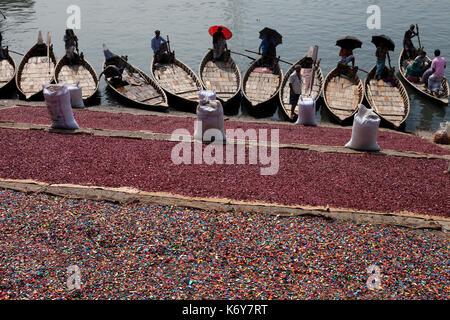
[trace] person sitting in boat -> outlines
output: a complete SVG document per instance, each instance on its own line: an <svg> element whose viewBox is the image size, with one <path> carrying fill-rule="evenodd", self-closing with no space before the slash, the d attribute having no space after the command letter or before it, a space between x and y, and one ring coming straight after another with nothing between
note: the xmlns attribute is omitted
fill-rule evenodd
<svg viewBox="0 0 450 320"><path fill-rule="evenodd" d="M160 31L156 29L155 33L155 37L152 39L151 44L152 49L154 52L154 57L156 62L162 62L163 59L164 61L164 56L167 52L168 48L167 45L167 41L161 36L160 35Z"/></svg>
<svg viewBox="0 0 450 320"><path fill-rule="evenodd" d="M276 59L276 44L273 38L266 36L265 36L261 42L259 48L259 54L262 54L263 60L263 64L270 65L274 64L273 63L274 59Z"/></svg>
<svg viewBox="0 0 450 320"><path fill-rule="evenodd" d="M382 41L378 47L377 46L376 53L377 60L376 65L376 72L375 77L376 75L376 80L381 80L383 77L383 73L385 69L386 63L386 57L390 55L389 54L388 50L383 42Z"/></svg>
<svg viewBox="0 0 450 320"><path fill-rule="evenodd" d="M435 51L435 57L432 62L431 68L426 71L423 75L422 80L427 88L429 89L432 95L435 94L437 95L441 88L443 78L445 77L446 62L445 58L441 57L441 53L439 49Z"/></svg>
<svg viewBox="0 0 450 320"><path fill-rule="evenodd" d="M418 64L418 65L422 70L422 74L430 67L428 61L427 54L426 52L422 50L419 54L415 59L414 62L415 60Z"/></svg>
<svg viewBox="0 0 450 320"><path fill-rule="evenodd" d="M77 37L74 33L73 29L66 29L66 34L65 32L64 39L66 52L66 56L69 62L69 63L73 64L75 61L75 49L79 50L78 49L78 39Z"/></svg>
<svg viewBox="0 0 450 320"><path fill-rule="evenodd" d="M415 26L411 25L409 30L406 31L404 37L403 42L403 46L405 53L407 59L414 59L416 55L416 49L413 44L411 39L418 35L414 30L415 30Z"/></svg>
<svg viewBox="0 0 450 320"><path fill-rule="evenodd" d="M226 60L225 53L229 51L227 51L227 44L225 36L222 31L223 31L223 27L218 27L217 31L213 34L213 62L223 60Z"/></svg>
<svg viewBox="0 0 450 320"><path fill-rule="evenodd" d="M420 80L421 75L422 77L422 69L417 61L414 61L411 65L407 67L407 70L405 76L409 81L413 83L418 83Z"/></svg>
<svg viewBox="0 0 450 320"><path fill-rule="evenodd" d="M300 97L302 93L302 82L303 84L301 73L301 65L298 64L294 66L295 72L292 73L289 78L290 96L291 112L290 119L293 120L295 115L294 113Z"/></svg>

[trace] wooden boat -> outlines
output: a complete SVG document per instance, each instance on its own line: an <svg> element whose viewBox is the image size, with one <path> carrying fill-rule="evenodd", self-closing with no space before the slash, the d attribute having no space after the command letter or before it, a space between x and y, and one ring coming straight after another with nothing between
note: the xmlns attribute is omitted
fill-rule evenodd
<svg viewBox="0 0 450 320"><path fill-rule="evenodd" d="M9 53L8 48L4 48L3 53L5 57L5 59L0 60L0 91L10 86L14 81L16 70L16 66L15 62Z"/></svg>
<svg viewBox="0 0 450 320"><path fill-rule="evenodd" d="M389 83L382 80L377 81L375 78L376 66L374 66L369 73L365 81L365 93L366 99L371 108L384 120L396 128L399 128L406 120L410 111L410 101L405 88L398 78L393 77L396 86L394 87Z"/></svg>
<svg viewBox="0 0 450 320"><path fill-rule="evenodd" d="M199 103L199 90L203 89L202 83L193 70L176 58L174 56L172 62L166 63L156 63L155 59L152 60L151 65L151 73L159 86L165 90L169 99L173 104L174 107L191 112L196 112L196 109Z"/></svg>
<svg viewBox="0 0 450 320"><path fill-rule="evenodd" d="M282 84L283 77L283 73L278 63L277 63L272 67L268 67L264 66L262 57L252 63L246 72L243 79L243 88L244 104L248 107L250 112L261 116L272 115L276 110L277 106L279 103L278 95Z"/></svg>
<svg viewBox="0 0 450 320"><path fill-rule="evenodd" d="M230 56L227 61L219 61L213 62L213 50L210 49L203 58L199 68L199 74L203 87L210 90L215 89L216 93L217 99L220 100L224 108L225 113L233 113L238 111L241 98L241 74L239 68Z"/></svg>
<svg viewBox="0 0 450 320"><path fill-rule="evenodd" d="M57 61L53 51L53 44L48 48L46 44L43 42L41 33L39 33L38 42L26 53L17 69L16 78L16 85L21 95L25 97L28 100L36 98L42 93L44 83L54 83L54 72ZM47 57L47 50L49 49L49 60Z"/></svg>
<svg viewBox="0 0 450 320"><path fill-rule="evenodd" d="M427 92L423 83L414 83L410 81L406 78L407 67L413 63L413 60L406 59L404 50L403 49L399 57L399 72L402 78L411 86L423 95L436 102L441 104L448 105L450 92L449 91L449 86L448 82L446 78L443 79L441 89L441 96L439 97L434 96ZM432 60L428 57L426 58L430 61Z"/></svg>
<svg viewBox="0 0 450 320"><path fill-rule="evenodd" d="M164 91L157 83L142 71L135 67L122 57L116 56L112 59L105 60L103 66L103 70L110 65L114 65L120 68L124 68L122 76L122 82L118 83L105 77L106 83L110 89L125 100L130 102L140 107L160 110L165 112L168 108L168 102L167 97Z"/></svg>
<svg viewBox="0 0 450 320"><path fill-rule="evenodd" d="M65 56L61 59L60 59L55 69L55 79L57 83L65 83L76 86L78 82L82 89L82 96L85 101L90 99L94 96L98 89L99 83L98 75L92 66L83 58L78 59L78 61L72 66L66 56Z"/></svg>
<svg viewBox="0 0 450 320"><path fill-rule="evenodd" d="M316 65L317 63L317 54L318 46L311 46L308 52L303 59L300 60L289 69L285 75L282 84L280 92L280 101L282 109L287 117L290 117L291 110L290 99L289 77L295 72L295 65L300 64L302 60L309 57L313 59L313 68L302 68L301 73L303 81L302 92L303 96L308 97L316 96L316 102L320 97L322 93L323 84L324 78L323 73L320 67ZM297 117L298 115L298 106L294 112ZM311 76L314 71L314 78ZM313 82L311 87L311 79Z"/></svg>
<svg viewBox="0 0 450 320"><path fill-rule="evenodd" d="M357 75L351 81L348 77L342 76L338 68L334 68L327 76L324 83L323 90L325 104L333 116L341 123L349 119L357 113L358 105L362 103L364 98L364 90L363 83Z"/></svg>

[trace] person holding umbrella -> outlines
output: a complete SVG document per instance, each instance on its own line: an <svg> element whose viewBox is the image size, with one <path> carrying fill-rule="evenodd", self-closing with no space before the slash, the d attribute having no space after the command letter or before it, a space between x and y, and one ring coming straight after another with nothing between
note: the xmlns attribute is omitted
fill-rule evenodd
<svg viewBox="0 0 450 320"><path fill-rule="evenodd" d="M389 51L395 51L395 45L393 41L389 37L385 35L378 35L372 37L372 42L376 47L376 54L377 59L376 64L377 68L376 69L376 75L375 73L376 80L381 80L383 77L383 73L386 67L386 56L389 60L389 66L391 60L389 55Z"/></svg>
<svg viewBox="0 0 450 320"><path fill-rule="evenodd" d="M342 47L339 54L341 59L338 63L338 69L342 71L340 72L350 78L354 78L354 77L358 71L358 67L355 66L356 62L353 54L353 50L357 48L362 48L362 41L354 37L347 36L336 41L336 46ZM350 62L352 64L351 69L349 66Z"/></svg>
<svg viewBox="0 0 450 320"><path fill-rule="evenodd" d="M276 57L276 47L275 42L272 38L267 35L265 35L260 44L258 52L263 55L264 63L267 64L272 64L273 58Z"/></svg>
<svg viewBox="0 0 450 320"><path fill-rule="evenodd" d="M227 28L223 26L214 26L209 29L210 36L211 34L213 38L213 62L218 61L224 61L228 60L228 55L227 40L231 39L232 35L231 31Z"/></svg>
<svg viewBox="0 0 450 320"><path fill-rule="evenodd" d="M277 55L276 48L278 45L282 44L282 35L275 30L267 27L260 31L260 39L262 40L259 47L259 54L263 56L264 64L273 65L274 60L277 59Z"/></svg>
<svg viewBox="0 0 450 320"><path fill-rule="evenodd" d="M383 74L385 67L386 62L386 58L389 53L387 47L386 47L384 42L380 42L379 46L377 46L376 53L377 60L376 63L376 70L375 77L376 75L376 80L381 80L383 76Z"/></svg>

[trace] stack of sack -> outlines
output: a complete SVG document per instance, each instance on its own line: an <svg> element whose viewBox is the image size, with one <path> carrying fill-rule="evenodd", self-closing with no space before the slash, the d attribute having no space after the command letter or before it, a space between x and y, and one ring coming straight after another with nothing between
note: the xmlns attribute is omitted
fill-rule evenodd
<svg viewBox="0 0 450 320"><path fill-rule="evenodd" d="M71 103L71 98L69 88L67 84L43 84L43 90L44 96L48 112L52 121L52 128L56 129L60 129L75 130L80 128L74 118Z"/></svg>
<svg viewBox="0 0 450 320"><path fill-rule="evenodd" d="M194 139L207 142L225 142L226 140L224 128L224 112L220 101L216 100L216 94L214 91L206 90L201 90L199 93L199 104L197 108L197 119L195 123Z"/></svg>
<svg viewBox="0 0 450 320"><path fill-rule="evenodd" d="M301 96L299 100L298 107L298 113L299 113L297 122L296 123L297 125L312 126L317 126L315 115L316 111L316 96L314 95L311 97L305 97Z"/></svg>
<svg viewBox="0 0 450 320"><path fill-rule="evenodd" d="M358 112L355 116L354 121L351 141L344 147L356 150L365 151L381 151L377 141L378 137L379 128L381 120L379 116L371 109L366 108L364 105L360 104L358 108Z"/></svg>

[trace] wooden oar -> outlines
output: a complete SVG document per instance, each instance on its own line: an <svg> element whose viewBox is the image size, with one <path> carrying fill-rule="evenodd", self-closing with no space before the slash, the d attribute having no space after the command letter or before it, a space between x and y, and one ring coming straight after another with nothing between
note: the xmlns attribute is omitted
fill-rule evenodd
<svg viewBox="0 0 450 320"><path fill-rule="evenodd" d="M421 50L423 49L421 43L420 35L419 31L419 27L417 23L416 25L417 33L419 45L420 50Z"/></svg>
<svg viewBox="0 0 450 320"><path fill-rule="evenodd" d="M320 66L321 60L320 58L314 65L313 67L313 71L309 88L309 95L313 94L312 93L313 88L315 79L315 74L316 70L318 70Z"/></svg>
<svg viewBox="0 0 450 320"><path fill-rule="evenodd" d="M229 52L233 54L238 55L249 58L250 59L254 61L256 60L256 59L250 56L240 53L229 50ZM209 49L212 50L214 49Z"/></svg>
<svg viewBox="0 0 450 320"><path fill-rule="evenodd" d="M24 56L24 54L18 52L8 49L9 52L22 56Z"/></svg>
<svg viewBox="0 0 450 320"><path fill-rule="evenodd" d="M50 32L48 32L47 39L47 58L49 65L49 74L51 74L50 56L50 50L51 36Z"/></svg>
<svg viewBox="0 0 450 320"><path fill-rule="evenodd" d="M358 67L358 71L361 71L365 73L369 74L369 72L365 70Z"/></svg>
<svg viewBox="0 0 450 320"><path fill-rule="evenodd" d="M274 57L265 55L266 57L278 60L279 61L287 64L293 66L294 64L290 62ZM258 52L253 51L245 49L246 52L248 52L252 53L262 56L264 55Z"/></svg>

